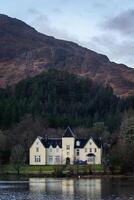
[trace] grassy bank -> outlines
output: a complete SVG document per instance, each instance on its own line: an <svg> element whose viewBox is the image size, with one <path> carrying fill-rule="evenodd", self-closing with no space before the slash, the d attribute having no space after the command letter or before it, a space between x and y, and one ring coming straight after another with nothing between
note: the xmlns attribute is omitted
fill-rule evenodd
<svg viewBox="0 0 134 200"><path fill-rule="evenodd" d="M110 174L110 173L109 169L105 170L103 166L104 165L69 165L65 166L61 165L55 165L37 166L32 166L26 165L20 168L20 174L23 175L33 175L39 176L43 175L50 176L65 176L88 175L95 175ZM17 174L17 172L12 165L5 165L0 167L0 173L3 174ZM116 170L116 173L120 172L118 171L120 170Z"/></svg>

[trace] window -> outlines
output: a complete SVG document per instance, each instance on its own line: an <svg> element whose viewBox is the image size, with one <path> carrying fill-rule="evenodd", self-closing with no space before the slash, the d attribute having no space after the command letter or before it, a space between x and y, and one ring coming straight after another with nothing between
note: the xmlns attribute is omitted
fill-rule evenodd
<svg viewBox="0 0 134 200"><path fill-rule="evenodd" d="M38 142L36 142L36 145L38 145Z"/></svg>
<svg viewBox="0 0 134 200"><path fill-rule="evenodd" d="M68 151L67 153L68 157L70 154Z"/></svg>
<svg viewBox="0 0 134 200"><path fill-rule="evenodd" d="M87 148L85 148L85 152L87 152Z"/></svg>
<svg viewBox="0 0 134 200"><path fill-rule="evenodd" d="M92 148L88 149L91 151L89 152L92 152Z"/></svg>
<svg viewBox="0 0 134 200"><path fill-rule="evenodd" d="M41 156L35 156L35 162L41 162Z"/></svg>
<svg viewBox="0 0 134 200"><path fill-rule="evenodd" d="M36 147L36 152L39 152L39 147Z"/></svg>
<svg viewBox="0 0 134 200"><path fill-rule="evenodd" d="M95 154L97 151L96 147L94 150Z"/></svg>
<svg viewBox="0 0 134 200"><path fill-rule="evenodd" d="M92 142L88 143L91 145L92 145Z"/></svg>
<svg viewBox="0 0 134 200"><path fill-rule="evenodd" d="M56 164L60 164L60 156L55 156L55 162Z"/></svg>
<svg viewBox="0 0 134 200"><path fill-rule="evenodd" d="M53 156L49 156L49 164L52 164L53 162Z"/></svg>
<svg viewBox="0 0 134 200"><path fill-rule="evenodd" d="M93 157L89 157L88 159L88 163L90 163L94 164L95 162L95 158Z"/></svg>
<svg viewBox="0 0 134 200"><path fill-rule="evenodd" d="M70 145L66 145L66 149L69 150L70 150Z"/></svg>
<svg viewBox="0 0 134 200"><path fill-rule="evenodd" d="M80 153L78 148L76 151L76 155L79 156Z"/></svg>
<svg viewBox="0 0 134 200"><path fill-rule="evenodd" d="M80 146L80 141L77 141L76 144L76 146Z"/></svg>

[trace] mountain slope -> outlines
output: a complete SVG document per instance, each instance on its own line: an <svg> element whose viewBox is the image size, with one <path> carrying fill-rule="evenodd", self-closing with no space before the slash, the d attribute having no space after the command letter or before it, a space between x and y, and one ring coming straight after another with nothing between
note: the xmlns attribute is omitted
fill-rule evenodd
<svg viewBox="0 0 134 200"><path fill-rule="evenodd" d="M76 126L90 127L93 123L97 121L104 121L111 131L119 126L119 109L122 108L123 110L121 99L112 94L113 92L110 86L105 87L90 80L86 79L80 78L67 72L56 70L48 70L48 72L42 73L34 77L23 80L16 84L15 87L9 87L5 89L0 89L0 128L8 128L15 124L19 122L28 115L32 115L32 118L35 119L39 118L46 122L47 125L51 127L66 127L67 125Z"/></svg>
<svg viewBox="0 0 134 200"><path fill-rule="evenodd" d="M11 18L5 15L0 15L0 80L0 87L4 87L8 84L13 84L29 76L35 76L35 75L52 68L55 68L59 70L65 70L83 77L87 77L101 82L105 84L108 83L112 86L115 94L122 96L134 95L134 69L128 68L127 66L110 62L107 56L99 54L95 52L82 47L74 43L56 39L42 34L38 32L33 28L29 26L23 22L17 19Z"/></svg>

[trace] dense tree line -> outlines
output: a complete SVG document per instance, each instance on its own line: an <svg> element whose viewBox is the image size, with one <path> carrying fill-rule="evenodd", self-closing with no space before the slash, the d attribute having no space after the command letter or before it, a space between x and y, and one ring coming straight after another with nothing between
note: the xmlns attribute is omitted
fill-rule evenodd
<svg viewBox="0 0 134 200"><path fill-rule="evenodd" d="M103 121L108 127L110 131L114 130L119 126L120 122L120 113L127 109L134 107L132 97L127 100L121 100L114 95L112 90L110 86L103 87L100 83L95 83L91 80L79 78L66 72L53 70L51 70L47 73L44 73L35 77L31 78L21 81L14 87L8 87L5 89L0 89L0 126L2 129L6 129L19 122L27 114L31 114L34 119L40 117L48 122L50 127L66 127L68 124L74 127L80 126L85 127L91 127L93 123L99 121Z"/></svg>

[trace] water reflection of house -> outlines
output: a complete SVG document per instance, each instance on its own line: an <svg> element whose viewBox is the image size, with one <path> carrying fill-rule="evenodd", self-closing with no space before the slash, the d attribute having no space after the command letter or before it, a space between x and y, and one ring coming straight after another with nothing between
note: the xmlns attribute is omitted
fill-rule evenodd
<svg viewBox="0 0 134 200"><path fill-rule="evenodd" d="M30 149L30 165L53 165L66 164L68 163L73 164L77 161L79 161L83 162L83 161L88 164L101 164L102 150L102 146L101 139L97 138L93 138L91 137L88 139L81 139L75 138L73 131L72 131L69 126L65 131L65 132L62 138L58 139L51 139L39 137L36 139Z"/></svg>
<svg viewBox="0 0 134 200"><path fill-rule="evenodd" d="M44 178L29 178L29 187L30 191L35 192L45 192L46 190L46 179Z"/></svg>
<svg viewBox="0 0 134 200"><path fill-rule="evenodd" d="M63 199L70 199L71 200L72 198L75 199L73 198L75 194L74 188L76 187L74 186L75 182L74 179L62 179L62 193Z"/></svg>
<svg viewBox="0 0 134 200"><path fill-rule="evenodd" d="M77 183L77 185L75 189L75 191L78 191L80 195L84 197L86 199L101 199L101 179L80 179Z"/></svg>
<svg viewBox="0 0 134 200"><path fill-rule="evenodd" d="M30 178L29 181L29 188L31 192L36 192L45 193L46 195L55 194L55 195L57 194L64 199L74 199L75 195L77 198L78 196L84 199L94 199L98 200L101 199L101 179L58 179L40 178Z"/></svg>
<svg viewBox="0 0 134 200"><path fill-rule="evenodd" d="M29 178L29 186L31 191L36 192L38 191L50 193L48 192L57 192L57 191L64 194L65 195L69 193L73 194L74 190L74 180L72 179L59 179L43 178Z"/></svg>

